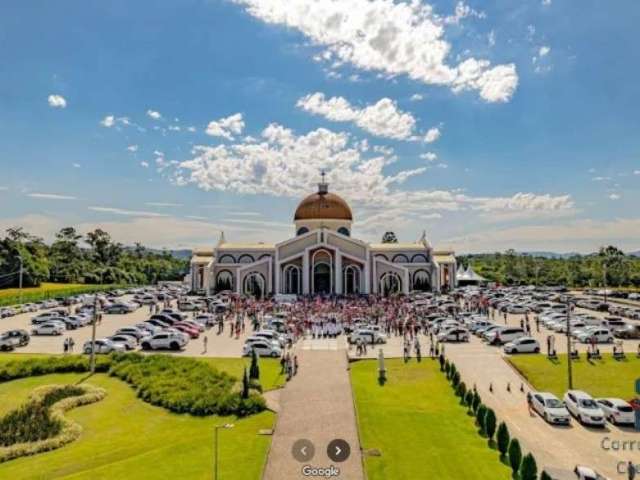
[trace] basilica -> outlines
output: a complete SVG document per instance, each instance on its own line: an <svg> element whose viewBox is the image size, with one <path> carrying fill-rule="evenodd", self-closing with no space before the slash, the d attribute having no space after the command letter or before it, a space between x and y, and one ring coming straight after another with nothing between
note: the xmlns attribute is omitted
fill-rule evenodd
<svg viewBox="0 0 640 480"><path fill-rule="evenodd" d="M456 285L456 259L453 251L436 251L428 242L424 233L418 241L410 243L399 243L393 238L380 243L368 243L352 237L353 212L344 199L330 191L324 181L318 185L318 190L301 201L294 214L295 236L275 244L227 242L223 233L214 249L193 251L189 280L193 291L208 294L226 290L257 297L273 295L356 294L373 294L388 295L421 291L447 291Z"/></svg>

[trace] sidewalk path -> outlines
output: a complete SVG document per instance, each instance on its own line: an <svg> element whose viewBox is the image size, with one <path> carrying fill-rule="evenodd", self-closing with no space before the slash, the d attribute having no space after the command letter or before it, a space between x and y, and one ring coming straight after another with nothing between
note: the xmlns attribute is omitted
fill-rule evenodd
<svg viewBox="0 0 640 480"><path fill-rule="evenodd" d="M301 463L294 459L291 451L293 443L299 439L308 439L315 445L315 457L307 464L317 467L328 467L333 465L340 469L341 478L352 480L363 480L362 461L347 360L345 350L298 350L299 372L286 386L281 392L278 418L263 478L267 480L295 480L309 478L302 475L302 467L307 463ZM344 439L351 445L351 455L345 462L337 463L328 458L326 450L330 441L336 439Z"/></svg>

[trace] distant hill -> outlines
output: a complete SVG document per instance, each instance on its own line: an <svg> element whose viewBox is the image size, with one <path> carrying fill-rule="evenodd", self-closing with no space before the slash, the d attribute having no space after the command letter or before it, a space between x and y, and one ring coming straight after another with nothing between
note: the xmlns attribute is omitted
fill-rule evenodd
<svg viewBox="0 0 640 480"><path fill-rule="evenodd" d="M188 249L181 249L177 250L166 250L174 257L180 259L190 259L192 256L192 250ZM147 248L146 250L155 253L161 253L165 251L161 249ZM135 247L123 247L128 250L133 250Z"/></svg>
<svg viewBox="0 0 640 480"><path fill-rule="evenodd" d="M627 253L632 256L640 257L640 249L639 251L631 252Z"/></svg>
<svg viewBox="0 0 640 480"><path fill-rule="evenodd" d="M563 253L549 252L540 251L540 252L535 251L533 252L521 252L523 254L536 257L540 257L552 259L563 259L570 258L577 255L582 255L576 252Z"/></svg>

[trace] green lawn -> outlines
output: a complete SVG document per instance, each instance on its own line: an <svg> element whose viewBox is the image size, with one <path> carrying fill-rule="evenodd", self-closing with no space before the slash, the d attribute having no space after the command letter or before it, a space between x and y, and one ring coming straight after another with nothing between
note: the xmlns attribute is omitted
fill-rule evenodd
<svg viewBox="0 0 640 480"><path fill-rule="evenodd" d="M640 376L640 360L633 354L627 354L627 361L617 361L613 359L611 354L604 354L601 361L594 360L593 363L587 362L583 353L581 360L573 362L573 380L574 388L584 390L594 397L618 397L627 400L635 396L635 382ZM562 398L567 389L567 355L559 355L558 361L550 361L543 355L510 356L508 360L537 390L549 391Z"/></svg>
<svg viewBox="0 0 640 480"><path fill-rule="evenodd" d="M66 414L84 427L80 439L60 449L0 464L0 477L12 480L54 478L77 479L211 479L213 460L213 425L233 422L235 428L220 431L220 478L227 480L255 480L259 478L270 443L270 437L257 435L259 429L272 428L275 416L269 411L240 420L220 417L196 417L171 413L138 400L130 387L121 381L103 374L99 374L91 378L90 383L106 389L108 393L105 399L97 403L72 410ZM26 399L29 392L39 385L76 382L85 376L78 374L63 374L29 378L0 384L0 404L4 410L9 403L14 407Z"/></svg>
<svg viewBox="0 0 640 480"><path fill-rule="evenodd" d="M420 478L446 480L506 480L511 478L510 470L499 461L499 454L487 446L487 441L478 434L472 418L468 416L436 362L427 359L419 364L412 362L406 365L399 359L386 361L388 381L383 387L377 384L377 360L354 362L351 367L351 379L354 391L362 446L364 450L379 449L382 456L365 456L365 464L368 480L413 480Z"/></svg>
<svg viewBox="0 0 640 480"><path fill-rule="evenodd" d="M84 430L80 439L58 450L10 461L0 465L0 478L23 479L59 478L72 479L165 479L169 478L192 479L211 479L213 460L213 425L233 422L234 429L220 431L220 478L226 480L254 480L259 479L272 438L256 434L259 430L273 428L276 415L266 412L243 419L216 417L197 417L173 414L161 408L152 406L136 398L135 392L128 384L104 374L97 374L87 381L93 385L105 388L108 396L102 401L70 411L66 414L82 425ZM26 401L31 390L41 385L57 383L74 383L87 376L83 374L56 374L16 380L0 384L0 416ZM261 377L265 391L284 383L278 360L260 359ZM207 359L202 360L239 377L248 359ZM21 358L40 356L27 354L0 354L0 363Z"/></svg>

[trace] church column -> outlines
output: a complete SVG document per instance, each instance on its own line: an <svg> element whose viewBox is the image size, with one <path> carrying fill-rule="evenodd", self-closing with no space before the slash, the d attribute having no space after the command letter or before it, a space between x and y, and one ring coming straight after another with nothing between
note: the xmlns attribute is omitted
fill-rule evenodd
<svg viewBox="0 0 640 480"><path fill-rule="evenodd" d="M365 263L363 271L364 279L364 293L369 294L371 293L370 286L370 261L371 263L370 252L368 248L367 248L366 252Z"/></svg>
<svg viewBox="0 0 640 480"><path fill-rule="evenodd" d="M276 248L273 261L272 261L275 271L275 286L274 293L277 294L281 293L281 268L279 260L279 252L278 248Z"/></svg>
<svg viewBox="0 0 640 480"><path fill-rule="evenodd" d="M343 294L343 289L342 260L342 256L340 251L336 249L335 260L335 269L334 294Z"/></svg>
<svg viewBox="0 0 640 480"><path fill-rule="evenodd" d="M309 252L305 251L303 255L302 270L302 280L303 294L306 295L310 293L310 289L309 274L310 276L309 267Z"/></svg>

